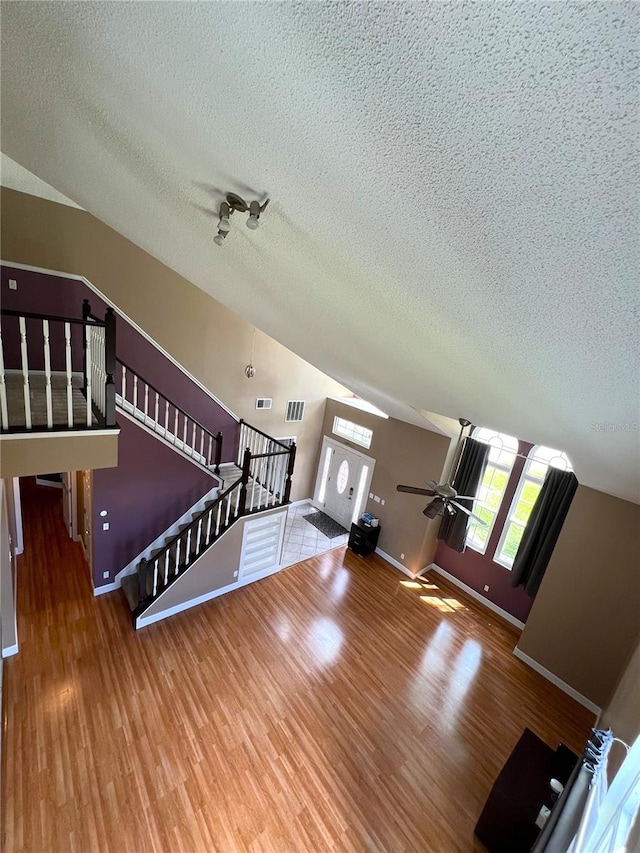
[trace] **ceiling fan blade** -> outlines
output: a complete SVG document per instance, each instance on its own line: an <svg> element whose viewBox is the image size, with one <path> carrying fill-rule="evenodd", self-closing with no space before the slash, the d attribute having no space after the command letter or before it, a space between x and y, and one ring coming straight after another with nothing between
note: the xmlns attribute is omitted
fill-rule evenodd
<svg viewBox="0 0 640 853"><path fill-rule="evenodd" d="M456 496L455 500L459 501L462 500L466 500L473 501L477 499L477 496L466 496L456 495Z"/></svg>
<svg viewBox="0 0 640 853"><path fill-rule="evenodd" d="M436 498L432 501L431 501L423 511L423 514L428 518L433 519L439 515L443 507L445 502L442 498Z"/></svg>
<svg viewBox="0 0 640 853"><path fill-rule="evenodd" d="M481 518L460 504L453 500L449 502L454 506L459 510L460 510L482 526L488 526L486 522Z"/></svg>
<svg viewBox="0 0 640 853"><path fill-rule="evenodd" d="M399 492L422 495L425 496L433 496L437 493L430 489L425 489L420 487L416 487L404 485L397 485L396 490Z"/></svg>
<svg viewBox="0 0 640 853"><path fill-rule="evenodd" d="M431 480L427 481L426 486L427 488L435 491L437 488L439 484L434 480Z"/></svg>

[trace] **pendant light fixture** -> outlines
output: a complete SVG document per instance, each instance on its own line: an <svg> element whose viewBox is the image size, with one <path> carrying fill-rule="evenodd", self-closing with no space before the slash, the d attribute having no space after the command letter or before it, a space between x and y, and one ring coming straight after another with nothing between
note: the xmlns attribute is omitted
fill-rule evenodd
<svg viewBox="0 0 640 853"><path fill-rule="evenodd" d="M254 378L256 370L253 364L254 349L255 339L255 328L254 326L252 336L251 351L250 360L244 370L245 376L249 379Z"/></svg>

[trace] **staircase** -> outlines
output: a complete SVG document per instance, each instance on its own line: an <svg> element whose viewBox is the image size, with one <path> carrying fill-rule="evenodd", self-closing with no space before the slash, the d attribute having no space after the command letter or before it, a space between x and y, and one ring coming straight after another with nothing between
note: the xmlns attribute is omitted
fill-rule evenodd
<svg viewBox="0 0 640 853"><path fill-rule="evenodd" d="M134 573L119 578L135 621L241 518L288 505L296 450L239 419L239 441L232 454L235 462L222 463L223 433L215 434L141 376L139 372L116 357L116 325L114 311L109 307L103 319L93 315L87 299L83 300L82 319L2 310L2 334L0 338L0 433L28 433L69 431L111 429L117 442L116 412L134 421L220 483L217 498L210 500L146 559L142 557ZM44 377L39 364L27 356L31 352L43 352ZM5 369L7 353L14 373ZM93 467L83 462L78 468Z"/></svg>

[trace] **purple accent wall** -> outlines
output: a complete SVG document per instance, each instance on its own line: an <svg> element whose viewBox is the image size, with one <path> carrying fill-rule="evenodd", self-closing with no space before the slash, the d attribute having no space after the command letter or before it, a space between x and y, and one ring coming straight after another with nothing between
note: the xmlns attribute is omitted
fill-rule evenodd
<svg viewBox="0 0 640 853"><path fill-rule="evenodd" d="M126 418L122 416L119 421L121 429L118 445L118 467L94 470L93 480L94 586L100 586L112 582L116 574L123 568L215 485L215 480L155 437ZM102 531L103 522L109 522L109 531ZM100 510L107 510L107 517L100 516ZM109 578L104 578L103 573L109 571Z"/></svg>
<svg viewBox="0 0 640 853"><path fill-rule="evenodd" d="M524 459L516 458L503 500L485 554L481 554L469 547L461 554L448 547L443 541L439 542L434 561L437 565L522 622L526 622L534 600L521 587L515 588L511 586L511 572L493 560L500 536L525 463ZM528 454L533 445L520 439L518 452L524 455ZM489 585L489 592L484 592L484 585Z"/></svg>
<svg viewBox="0 0 640 853"><path fill-rule="evenodd" d="M215 485L214 480L172 449L123 416L119 415L118 467L93 471L94 583L96 587L112 583L114 576ZM223 435L222 461L234 461L239 438L239 425L233 418L122 317L117 316L117 355L176 404L214 433L220 430ZM103 317L107 306L94 292L78 280L2 266L0 270L1 306L5 309L81 318L83 298L88 298L94 316ZM3 344L6 368L20 369L21 364L17 319L4 317L2 321ZM42 325L40 321L30 321L28 328L29 362L31 369L44 369ZM65 370L64 324L50 323L52 370ZM80 326L73 332L74 370L82 370L82 338ZM18 290L8 289L9 278L17 280ZM119 391L122 376L119 372L115 381ZM102 523L109 522L110 530L102 531ZM100 510L107 510L107 517L100 517Z"/></svg>
<svg viewBox="0 0 640 853"><path fill-rule="evenodd" d="M234 461L239 437L239 425L231 416L122 317L116 316L117 356L177 405L215 434L219 429L223 435L223 461ZM94 316L104 317L107 305L82 282L77 280L3 266L0 269L0 292L2 296L1 308L81 318L83 299L88 298ZM19 369L21 365L17 318L4 317L2 321L3 346L6 368ZM40 321L28 321L29 366L36 370L44 369L42 328ZM52 370L65 370L64 335L63 324L51 323ZM82 370L82 350L81 331L78 326L73 332L74 370ZM15 292L8 289L9 278L18 280L18 288ZM118 371L116 386L120 391L121 375Z"/></svg>

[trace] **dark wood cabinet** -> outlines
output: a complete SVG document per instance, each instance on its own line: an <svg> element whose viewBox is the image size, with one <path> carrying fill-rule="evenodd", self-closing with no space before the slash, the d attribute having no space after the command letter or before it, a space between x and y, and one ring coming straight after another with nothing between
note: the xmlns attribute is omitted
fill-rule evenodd
<svg viewBox="0 0 640 853"><path fill-rule="evenodd" d="M380 526L374 527L359 522L352 524L348 542L348 547L357 554L361 556L367 556L375 550L379 536L380 530Z"/></svg>

